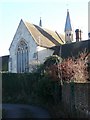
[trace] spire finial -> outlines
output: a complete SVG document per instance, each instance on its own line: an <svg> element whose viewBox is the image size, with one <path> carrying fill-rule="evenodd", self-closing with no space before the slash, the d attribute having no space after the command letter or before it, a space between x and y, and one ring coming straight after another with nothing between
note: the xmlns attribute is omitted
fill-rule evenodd
<svg viewBox="0 0 90 120"><path fill-rule="evenodd" d="M67 12L69 12L69 9L67 7Z"/></svg>
<svg viewBox="0 0 90 120"><path fill-rule="evenodd" d="M39 26L42 27L42 21L40 16L40 19Z"/></svg>
<svg viewBox="0 0 90 120"><path fill-rule="evenodd" d="M69 9L69 0L66 1L66 7L68 11Z"/></svg>

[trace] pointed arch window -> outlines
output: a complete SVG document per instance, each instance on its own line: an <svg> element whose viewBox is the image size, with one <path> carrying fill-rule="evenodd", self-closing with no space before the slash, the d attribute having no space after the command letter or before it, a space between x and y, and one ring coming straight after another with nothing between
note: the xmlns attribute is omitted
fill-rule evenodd
<svg viewBox="0 0 90 120"><path fill-rule="evenodd" d="M28 48L27 44L23 41L20 41L20 42L17 49L17 72L20 73L29 72L29 63L28 52Z"/></svg>

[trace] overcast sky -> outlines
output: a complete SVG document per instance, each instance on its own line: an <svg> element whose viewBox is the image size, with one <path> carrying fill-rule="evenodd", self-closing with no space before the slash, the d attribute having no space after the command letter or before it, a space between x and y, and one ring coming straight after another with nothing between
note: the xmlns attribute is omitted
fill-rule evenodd
<svg viewBox="0 0 90 120"><path fill-rule="evenodd" d="M71 24L73 29L74 35L75 33L75 29L79 28L80 29L83 31L83 40L86 40L88 37L88 0L50 0L1 0L0 3L0 56L9 54L9 50L8 50L15 34L17 28L21 19L22 19L25 21L27 21L34 24L39 25L40 16L42 19L42 26L45 28L47 28L58 32L64 34L64 30L65 24L66 19L67 9L69 9L71 21Z"/></svg>

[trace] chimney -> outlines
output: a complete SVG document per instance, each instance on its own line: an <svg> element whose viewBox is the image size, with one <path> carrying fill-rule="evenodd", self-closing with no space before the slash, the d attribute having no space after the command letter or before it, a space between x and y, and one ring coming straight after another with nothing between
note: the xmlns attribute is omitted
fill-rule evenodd
<svg viewBox="0 0 90 120"><path fill-rule="evenodd" d="M76 42L81 41L82 37L81 36L82 31L78 29L75 30L76 36Z"/></svg>
<svg viewBox="0 0 90 120"><path fill-rule="evenodd" d="M90 31L88 34L88 38L90 39Z"/></svg>
<svg viewBox="0 0 90 120"><path fill-rule="evenodd" d="M40 16L39 26L42 27L42 21Z"/></svg>

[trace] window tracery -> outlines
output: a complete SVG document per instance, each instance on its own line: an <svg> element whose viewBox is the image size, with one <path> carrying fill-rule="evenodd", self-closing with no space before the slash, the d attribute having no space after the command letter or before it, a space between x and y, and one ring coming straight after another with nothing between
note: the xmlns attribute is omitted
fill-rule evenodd
<svg viewBox="0 0 90 120"><path fill-rule="evenodd" d="M17 49L17 72L20 73L28 72L28 60L29 62L28 57L28 47L26 43L22 40L21 42L20 40L20 42Z"/></svg>

